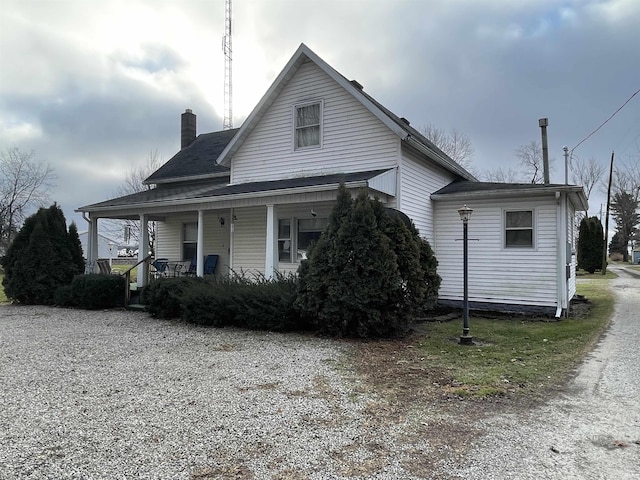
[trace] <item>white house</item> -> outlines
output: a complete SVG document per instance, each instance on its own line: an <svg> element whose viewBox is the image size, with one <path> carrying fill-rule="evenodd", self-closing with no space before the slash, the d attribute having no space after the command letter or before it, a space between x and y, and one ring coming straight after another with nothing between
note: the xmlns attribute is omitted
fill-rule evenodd
<svg viewBox="0 0 640 480"><path fill-rule="evenodd" d="M106 259L118 257L118 243L115 241L101 234L97 234L97 253L95 258ZM78 233L82 248L84 257L88 259L88 248L89 236L88 231L83 231Z"/></svg>
<svg viewBox="0 0 640 480"><path fill-rule="evenodd" d="M295 271L309 243L322 233L341 182L354 192L365 187L385 204L406 214L434 248L443 280L439 297L443 303L460 303L462 298L462 226L456 209L467 203L474 211L469 226L471 245L469 296L472 308L538 309L560 314L575 292L574 211L588 209L582 187L559 185L488 184L480 182L412 127L406 119L398 117L365 92L362 85L341 75L304 45L300 46L240 129L196 135L196 117L189 109L182 114L181 150L145 181L155 187L146 191L82 207L77 210L88 215L92 240L89 255L95 257L99 218L140 219L141 223L157 220L156 256L179 260L196 259L198 275L203 273L203 260L206 254L219 254L218 274L253 270L269 276L276 271ZM138 283L144 283L145 271L142 267ZM146 254L141 248L138 258L143 259Z"/></svg>

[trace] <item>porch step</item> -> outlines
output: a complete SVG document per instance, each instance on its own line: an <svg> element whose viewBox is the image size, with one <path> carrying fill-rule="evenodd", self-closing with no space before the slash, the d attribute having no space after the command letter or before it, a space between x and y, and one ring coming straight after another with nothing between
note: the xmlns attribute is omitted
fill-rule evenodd
<svg viewBox="0 0 640 480"><path fill-rule="evenodd" d="M145 311L146 309L146 305L141 304L137 303L133 303L126 306L126 310L133 311Z"/></svg>

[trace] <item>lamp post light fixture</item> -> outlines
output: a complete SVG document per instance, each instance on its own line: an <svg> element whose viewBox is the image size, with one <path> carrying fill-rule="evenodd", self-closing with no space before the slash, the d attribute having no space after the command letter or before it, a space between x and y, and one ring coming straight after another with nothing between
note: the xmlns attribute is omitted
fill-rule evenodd
<svg viewBox="0 0 640 480"><path fill-rule="evenodd" d="M459 344L464 345L473 345L473 337L469 335L469 319L468 290L468 223L473 210L466 205L457 210L463 223L463 332L460 338Z"/></svg>

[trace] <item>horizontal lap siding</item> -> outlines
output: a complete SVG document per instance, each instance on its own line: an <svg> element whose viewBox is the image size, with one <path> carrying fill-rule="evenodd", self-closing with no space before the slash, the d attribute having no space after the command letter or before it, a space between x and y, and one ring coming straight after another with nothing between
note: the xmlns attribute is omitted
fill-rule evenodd
<svg viewBox="0 0 640 480"><path fill-rule="evenodd" d="M249 273L253 273L257 272L264 273L266 240L266 206L258 207L236 208L234 212L236 219L234 227L233 242L233 270L239 274L242 272Z"/></svg>
<svg viewBox="0 0 640 480"><path fill-rule="evenodd" d="M204 219L204 255L213 254L219 255L218 265L216 269L217 273L225 274L228 272L229 258L228 250L229 246L229 219L228 211L223 212L205 212ZM194 213L169 216L163 222L157 222L156 249L156 258L167 258L171 260L191 260L182 258L183 224L198 222L198 213ZM219 216L225 217L225 225L220 227Z"/></svg>
<svg viewBox="0 0 640 480"><path fill-rule="evenodd" d="M232 159L232 183L238 183L334 173L344 173L396 167L400 141L398 137L385 126L359 102L314 64L308 63L301 67ZM324 100L322 148L293 152L293 106L309 100Z"/></svg>
<svg viewBox="0 0 640 480"><path fill-rule="evenodd" d="M509 209L523 209L536 208L536 249L503 249L503 228L502 213L505 202L472 201L469 205L474 210L469 223L469 300L481 302L513 303L527 305L553 306L557 300L556 277L557 273L556 254L557 249L556 206L554 201L532 203L525 201L508 200ZM435 203L436 231L435 252L439 263L438 272L442 278L439 298L453 300L463 300L463 225L456 210L461 206L451 201L439 201Z"/></svg>
<svg viewBox="0 0 640 480"><path fill-rule="evenodd" d="M401 181L400 210L409 216L414 222L415 226L419 229L421 236L427 238L431 244L434 240L433 211L433 205L429 195L453 181L453 176L434 166L429 166L423 161L418 159L412 154L404 151L402 160L401 173Z"/></svg>

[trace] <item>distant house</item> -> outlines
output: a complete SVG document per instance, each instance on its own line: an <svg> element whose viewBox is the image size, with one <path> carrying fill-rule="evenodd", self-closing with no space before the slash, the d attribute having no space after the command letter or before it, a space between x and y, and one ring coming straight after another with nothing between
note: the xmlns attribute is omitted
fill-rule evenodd
<svg viewBox="0 0 640 480"><path fill-rule="evenodd" d="M95 257L97 259L103 259L116 258L118 255L118 243L115 241L101 234L97 234L97 253ZM87 254L88 250L89 235L88 231L77 232L82 246L84 258L88 258Z"/></svg>
<svg viewBox="0 0 640 480"><path fill-rule="evenodd" d="M457 210L465 203L474 210L469 225L470 238L469 293L472 308L535 310L561 314L575 292L575 233L572 220L576 210L587 210L587 202L581 187L566 185L499 184L480 182L401 118L373 99L358 82L344 77L302 44L239 129L196 135L196 117L189 109L182 114L181 150L146 180L150 190L78 208L90 217L90 231L96 239L99 218L139 219L143 225L152 220L157 222L156 256L179 260L197 259L197 273L202 274L204 255L219 254L219 275L234 271L255 271L270 276L276 271L295 271L309 244L323 232L341 182L354 193L365 188L389 207L404 212L434 247L442 280L440 301L458 305L462 299L462 225ZM139 283L144 282L144 269L140 269Z"/></svg>

